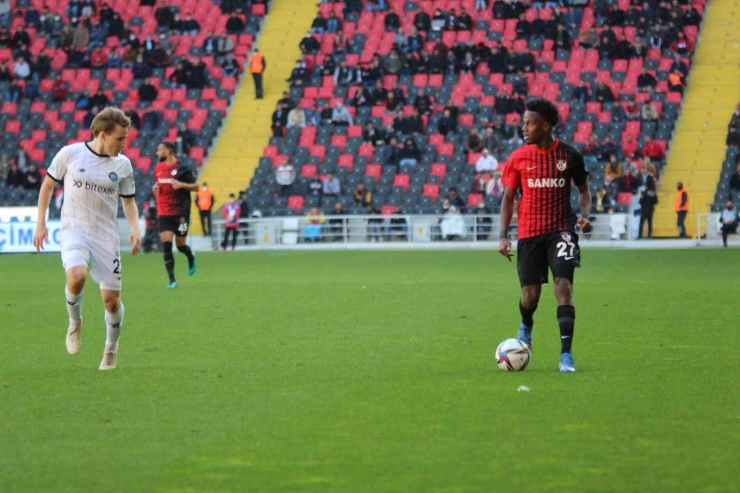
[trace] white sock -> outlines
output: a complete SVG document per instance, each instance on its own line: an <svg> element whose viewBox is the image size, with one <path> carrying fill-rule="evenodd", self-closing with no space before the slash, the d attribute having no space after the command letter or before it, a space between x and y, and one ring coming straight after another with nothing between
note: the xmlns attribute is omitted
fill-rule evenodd
<svg viewBox="0 0 740 493"><path fill-rule="evenodd" d="M121 302L119 309L116 313L111 313L106 310L105 313L105 319L107 327L107 332L106 347L113 348L117 345L120 335L124 314L124 306Z"/></svg>
<svg viewBox="0 0 740 493"><path fill-rule="evenodd" d="M70 322L70 326L76 327L80 326L81 322L82 303L84 296L84 290L77 294L76 295L69 291L68 287L65 284L65 292L66 304Z"/></svg>

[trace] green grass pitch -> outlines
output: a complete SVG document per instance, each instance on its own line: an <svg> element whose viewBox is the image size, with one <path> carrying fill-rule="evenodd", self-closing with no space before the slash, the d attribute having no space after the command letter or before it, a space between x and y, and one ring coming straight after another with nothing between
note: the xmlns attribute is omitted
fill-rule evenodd
<svg viewBox="0 0 740 493"><path fill-rule="evenodd" d="M117 371L97 371L104 342L103 309L95 284L86 289L82 354L72 357L65 352L66 315L59 255L0 257L0 492L282 492L740 492L740 354L739 281L740 251L702 250L687 251L586 251L576 278L576 374L558 374L559 341L551 286L547 286L536 318L533 358L524 373L503 373L492 359L497 343L517 333L519 289L514 266L492 251L324 252L200 254L197 276L188 279L183 255L176 255L179 289L168 292L160 254L124 258L124 301L127 308ZM531 392L516 392L524 384Z"/></svg>

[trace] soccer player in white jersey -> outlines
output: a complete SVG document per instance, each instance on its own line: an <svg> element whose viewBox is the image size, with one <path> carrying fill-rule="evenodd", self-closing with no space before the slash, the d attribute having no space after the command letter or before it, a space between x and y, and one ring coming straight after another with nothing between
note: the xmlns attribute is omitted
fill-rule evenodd
<svg viewBox="0 0 740 493"><path fill-rule="evenodd" d="M138 222L139 214L134 198L135 190L133 169L130 160L121 154L127 139L130 120L119 108L107 107L96 116L91 125L93 141L69 145L61 149L51 163L39 195L37 227L34 237L34 245L39 253L48 239L46 215L56 182L64 183L64 199L62 209L61 257L66 274L65 294L69 321L66 339L67 352L78 355L81 348L82 309L83 291L88 273L100 287L105 309L107 336L100 370L116 369L118 345L125 310L120 298L122 269L117 224L118 200L120 195L126 219L131 227L128 242L132 245L131 254L135 255L141 246L141 237Z"/></svg>

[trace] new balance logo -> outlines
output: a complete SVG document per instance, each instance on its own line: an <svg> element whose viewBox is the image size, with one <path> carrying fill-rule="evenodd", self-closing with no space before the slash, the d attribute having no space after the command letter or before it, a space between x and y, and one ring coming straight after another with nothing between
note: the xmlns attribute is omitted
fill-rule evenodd
<svg viewBox="0 0 740 493"><path fill-rule="evenodd" d="M111 327L115 329L117 329L121 327L121 324L119 323L115 324L111 324Z"/></svg>
<svg viewBox="0 0 740 493"><path fill-rule="evenodd" d="M80 171L78 172L82 173L86 172L86 169L82 168L78 170Z"/></svg>
<svg viewBox="0 0 740 493"><path fill-rule="evenodd" d="M77 302L72 302L68 300L67 299L67 304L71 306L73 306L77 304Z"/></svg>

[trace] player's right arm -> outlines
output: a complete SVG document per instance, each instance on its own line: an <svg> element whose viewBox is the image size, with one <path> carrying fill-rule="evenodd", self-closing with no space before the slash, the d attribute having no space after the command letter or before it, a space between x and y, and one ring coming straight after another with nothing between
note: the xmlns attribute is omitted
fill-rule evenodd
<svg viewBox="0 0 740 493"><path fill-rule="evenodd" d="M47 175L44 180L39 192L37 224L33 242L38 254L44 248L43 244L48 241L48 232L46 224L46 216L56 183L51 177Z"/></svg>
<svg viewBox="0 0 740 493"><path fill-rule="evenodd" d="M506 186L502 198L500 220L500 243L499 252L511 262L511 243L508 235L511 220L513 215L514 203L517 189Z"/></svg>
<svg viewBox="0 0 740 493"><path fill-rule="evenodd" d="M47 171L47 174L39 192L37 219L37 224L36 231L34 235L34 246L39 254L43 247L44 242L48 242L48 231L46 225L46 217L54 189L57 182L61 182L64 178L70 156L68 148L64 147L57 153Z"/></svg>
<svg viewBox="0 0 740 493"><path fill-rule="evenodd" d="M511 243L509 239L509 229L514 209L514 204L517 190L519 189L521 182L521 175L518 166L518 157L516 152L510 156L506 165L502 179L502 183L504 186L504 192L502 198L500 221L500 239L499 252L511 262L512 257L511 250Z"/></svg>

